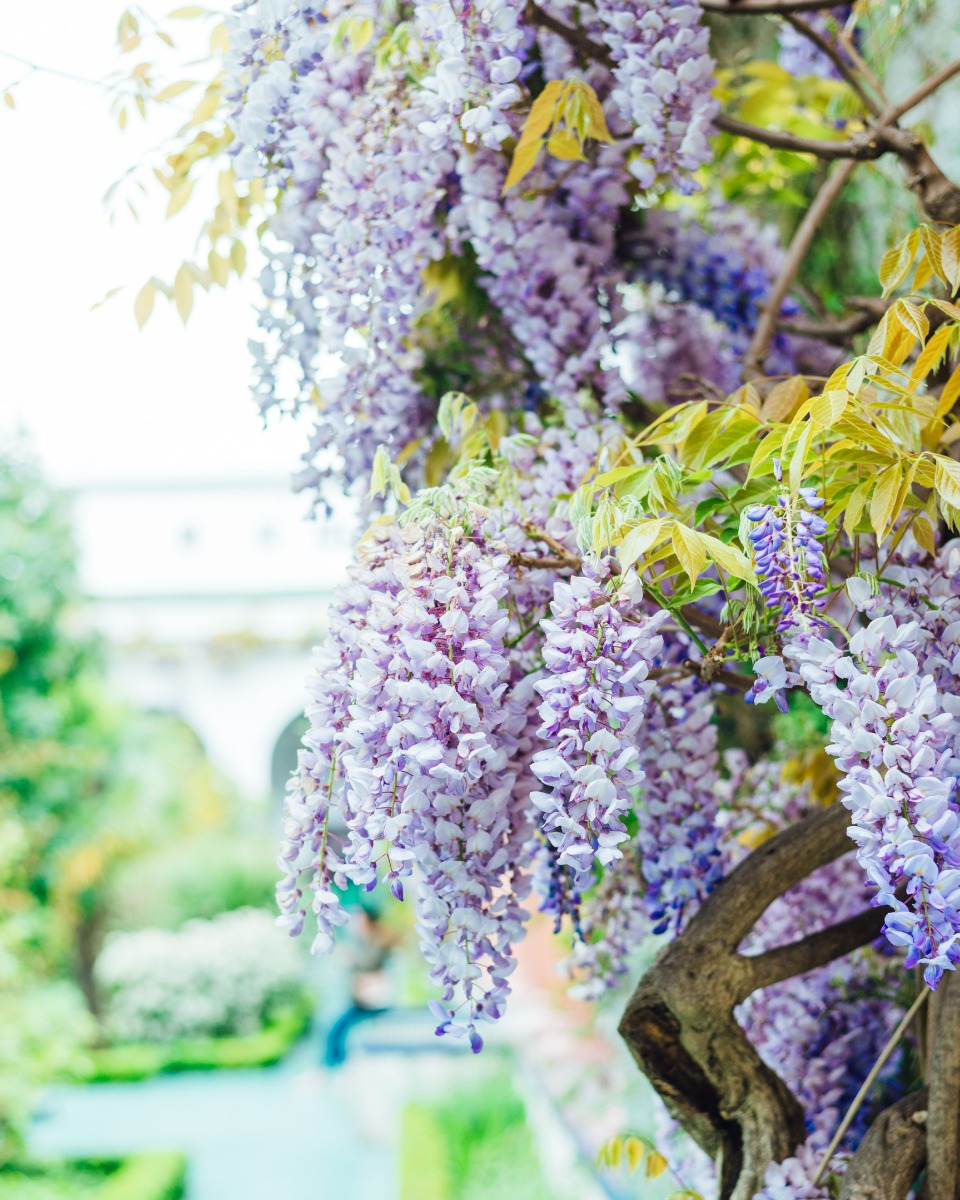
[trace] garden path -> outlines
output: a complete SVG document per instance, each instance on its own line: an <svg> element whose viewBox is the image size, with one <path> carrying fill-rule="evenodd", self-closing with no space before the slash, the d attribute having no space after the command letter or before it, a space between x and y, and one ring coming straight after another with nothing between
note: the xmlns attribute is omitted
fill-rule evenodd
<svg viewBox="0 0 960 1200"><path fill-rule="evenodd" d="M320 1067L321 1045L317 1034L302 1041L284 1063L270 1069L167 1075L138 1083L51 1087L31 1130L30 1151L38 1157L109 1156L156 1149L178 1149L190 1157L187 1200L395 1200L398 1186L397 1138L400 1114L410 1089L410 1061L401 1053L356 1054L336 1071ZM444 1057L418 1054L417 1075L431 1070L424 1060Z"/></svg>

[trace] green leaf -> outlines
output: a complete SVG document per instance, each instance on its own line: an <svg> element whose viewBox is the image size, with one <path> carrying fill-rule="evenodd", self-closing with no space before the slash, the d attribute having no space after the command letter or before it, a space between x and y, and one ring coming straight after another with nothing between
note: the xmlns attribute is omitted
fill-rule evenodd
<svg viewBox="0 0 960 1200"><path fill-rule="evenodd" d="M789 469L789 485L792 493L796 495L801 484L806 463L806 457L815 427L812 423L807 423L803 428L791 458Z"/></svg>
<svg viewBox="0 0 960 1200"><path fill-rule="evenodd" d="M705 568L707 560L707 554L703 536L678 522L674 522L672 534L672 546L679 562L693 585Z"/></svg>

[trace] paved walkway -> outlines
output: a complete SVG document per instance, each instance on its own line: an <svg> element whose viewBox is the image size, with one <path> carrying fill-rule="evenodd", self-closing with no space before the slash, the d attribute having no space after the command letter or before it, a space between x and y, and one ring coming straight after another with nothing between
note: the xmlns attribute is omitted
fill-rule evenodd
<svg viewBox="0 0 960 1200"><path fill-rule="evenodd" d="M400 1113L410 1088L410 1061L405 1055L358 1054L335 1072L319 1067L320 1047L315 1036L301 1043L283 1064L266 1070L186 1073L159 1077L139 1083L50 1088L31 1130L30 1149L36 1156L103 1156L155 1149L178 1149L189 1155L190 1169L187 1200L396 1200L398 1173L396 1146Z"/></svg>

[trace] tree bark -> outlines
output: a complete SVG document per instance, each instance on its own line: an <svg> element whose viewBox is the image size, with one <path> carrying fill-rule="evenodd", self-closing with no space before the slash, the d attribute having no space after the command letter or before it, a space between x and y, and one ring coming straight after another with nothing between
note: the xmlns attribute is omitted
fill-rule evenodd
<svg viewBox="0 0 960 1200"><path fill-rule="evenodd" d="M926 1116L927 1092L922 1090L907 1096L881 1113L869 1128L852 1159L841 1186L840 1200L904 1200L915 1183L927 1157Z"/></svg>
<svg viewBox="0 0 960 1200"><path fill-rule="evenodd" d="M806 1137L800 1104L779 1077L765 1065L733 1017L733 1008L773 973L763 965L766 956L746 957L736 950L770 903L816 868L840 856L851 847L846 833L848 814L841 805L814 814L770 840L748 857L708 898L681 936L664 949L635 989L619 1028L640 1068L648 1076L671 1112L718 1165L720 1200L749 1200L760 1189L767 1164L789 1156ZM819 956L811 953L808 938L800 955L806 969L855 947L846 922L842 936L819 936ZM858 945L875 937L876 923L857 919Z"/></svg>
<svg viewBox="0 0 960 1200"><path fill-rule="evenodd" d="M929 1200L956 1200L960 1191L960 982L954 972L946 972L937 992L931 999L935 1001L929 1051L929 1105L927 1132L931 1149L926 1178Z"/></svg>

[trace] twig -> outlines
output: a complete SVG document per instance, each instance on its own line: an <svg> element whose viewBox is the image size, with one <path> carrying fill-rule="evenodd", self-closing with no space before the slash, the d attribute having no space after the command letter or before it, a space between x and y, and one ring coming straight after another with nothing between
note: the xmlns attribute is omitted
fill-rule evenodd
<svg viewBox="0 0 960 1200"><path fill-rule="evenodd" d="M533 537L544 543L553 550L558 558L562 560L561 564L574 570L580 570L583 564L582 559L567 548L564 543L538 526L534 522L528 521L523 523L525 530Z"/></svg>
<svg viewBox="0 0 960 1200"><path fill-rule="evenodd" d="M836 44L806 21L791 13L784 13L784 21L819 48L823 54L828 57L841 75L853 89L869 112L878 118L883 113L883 106L868 93L861 82L859 75Z"/></svg>
<svg viewBox="0 0 960 1200"><path fill-rule="evenodd" d="M110 90L110 85L105 81L75 74L58 68L50 67L34 62L14 53L0 49L0 56L10 60L28 68L31 73L39 73L59 77L73 82L95 87L101 90ZM23 82L21 78L17 83Z"/></svg>
<svg viewBox="0 0 960 1200"><path fill-rule="evenodd" d="M836 6L836 0L700 0L701 6L705 11L726 15L775 14L784 15L789 13L818 11Z"/></svg>
<svg viewBox="0 0 960 1200"><path fill-rule="evenodd" d="M825 1152L819 1167L812 1180L812 1186L817 1187L829 1166L831 1160L866 1097L893 1051L899 1043L914 1017L930 994L930 989L925 986L906 1013L888 1040L853 1100Z"/></svg>
<svg viewBox="0 0 960 1200"><path fill-rule="evenodd" d="M848 181L855 167L855 163L847 161L835 168L820 189L793 237L786 257L762 311L744 359L743 376L746 381L763 375L762 365L775 332L783 303L816 233L827 212Z"/></svg>
<svg viewBox="0 0 960 1200"><path fill-rule="evenodd" d="M589 58L609 68L613 67L613 60L606 47L595 41L582 31L559 20L546 11L533 0L529 0L527 7L527 16L531 23L542 27L558 35L572 47Z"/></svg>
<svg viewBox="0 0 960 1200"><path fill-rule="evenodd" d="M856 149L854 141L841 139L834 141L805 138L784 131L768 129L748 123L724 113L719 113L714 120L714 124L719 130L744 137L775 149L781 149L797 153L814 155L826 161L855 157Z"/></svg>
<svg viewBox="0 0 960 1200"><path fill-rule="evenodd" d="M880 125L893 125L902 116L931 95L943 84L960 72L960 59L936 72L904 100L885 111L880 118Z"/></svg>

